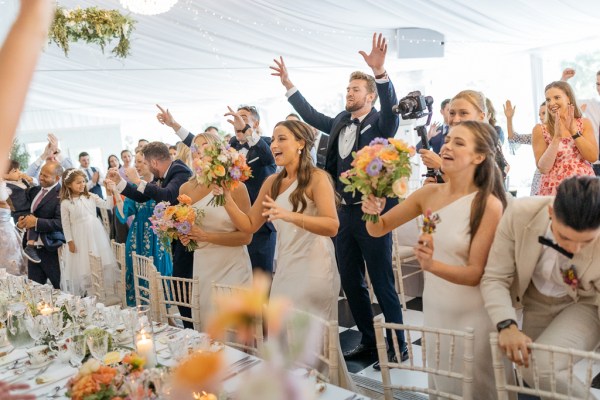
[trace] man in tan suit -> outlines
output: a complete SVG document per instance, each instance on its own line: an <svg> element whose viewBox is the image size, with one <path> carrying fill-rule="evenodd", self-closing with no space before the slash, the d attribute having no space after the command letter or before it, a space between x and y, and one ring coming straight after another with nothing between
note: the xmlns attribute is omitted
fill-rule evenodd
<svg viewBox="0 0 600 400"><path fill-rule="evenodd" d="M600 179L586 176L567 179L559 186L556 197L530 197L513 201L499 224L481 283L481 288L486 308L493 323L497 325L499 333L499 345L510 360L520 365L529 366L529 354L527 344L532 342L590 351L600 342L600 320L598 310L600 303ZM558 372L558 391L565 394L567 360L558 358L554 364ZM518 330L516 308L523 308L522 331ZM533 385L531 368L524 368L524 379ZM582 396L589 390L579 382L574 389ZM538 368L550 367L549 360L537 359ZM548 374L541 373L540 386L548 388L549 383L542 378Z"/></svg>

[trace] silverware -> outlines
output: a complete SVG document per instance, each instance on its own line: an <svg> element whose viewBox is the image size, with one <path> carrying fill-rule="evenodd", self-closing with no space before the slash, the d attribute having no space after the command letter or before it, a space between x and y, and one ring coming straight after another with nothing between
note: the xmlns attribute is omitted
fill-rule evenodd
<svg viewBox="0 0 600 400"><path fill-rule="evenodd" d="M354 393L354 394L344 399L345 400L357 400L358 398L358 394Z"/></svg>
<svg viewBox="0 0 600 400"><path fill-rule="evenodd" d="M49 393L46 397L47 398L56 398L61 397L63 396L58 394L62 387L60 385L53 388L53 393Z"/></svg>
<svg viewBox="0 0 600 400"><path fill-rule="evenodd" d="M232 378L237 375L261 362L261 360L257 359L253 359L245 362L246 363L241 364L223 378L223 380L227 380Z"/></svg>

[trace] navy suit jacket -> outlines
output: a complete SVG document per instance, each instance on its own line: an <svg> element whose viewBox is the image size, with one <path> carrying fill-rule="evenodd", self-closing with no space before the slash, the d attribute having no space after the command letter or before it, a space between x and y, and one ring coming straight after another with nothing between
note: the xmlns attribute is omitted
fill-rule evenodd
<svg viewBox="0 0 600 400"><path fill-rule="evenodd" d="M325 170L331 174L335 182L339 181L339 176L343 171L337 171L339 154L338 147L338 138L341 131L351 118L351 113L347 111L342 111L336 117L332 118L319 112L312 107L298 90L287 99L305 122L323 132L327 132L330 136L325 161ZM392 112L392 106L396 105L398 101L392 82L376 83L381 106L381 111L372 108L358 128L354 149L356 151L367 145L374 139L378 137L386 138L395 137L399 124L399 116Z"/></svg>
<svg viewBox="0 0 600 400"><path fill-rule="evenodd" d="M39 233L43 243L46 243L43 237L47 234L55 232L62 232L61 214L59 193L61 186L59 182L51 191L46 194L32 214L37 218L36 228L34 230ZM30 202L34 202L32 201L42 188L41 186L36 186L31 188L27 191L27 195Z"/></svg>
<svg viewBox="0 0 600 400"><path fill-rule="evenodd" d="M154 200L157 202L167 201L172 205L179 203L177 199L180 187L191 178L192 174L191 170L180 160L173 161L161 183L158 183L158 177L154 177L153 181L148 183L145 188L144 193L139 192L134 185L127 183L121 194L137 202L143 203L149 200Z"/></svg>

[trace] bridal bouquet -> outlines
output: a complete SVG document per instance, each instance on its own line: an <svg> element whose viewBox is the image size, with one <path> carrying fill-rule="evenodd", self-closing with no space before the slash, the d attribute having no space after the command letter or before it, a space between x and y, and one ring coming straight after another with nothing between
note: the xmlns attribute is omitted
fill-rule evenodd
<svg viewBox="0 0 600 400"><path fill-rule="evenodd" d="M410 159L415 153L415 149L404 142L393 138L388 139L376 138L369 145L364 147L357 152L353 152L352 169L344 172L340 175L340 181L346 185L344 189L345 193L359 191L365 198L372 194L376 197L395 197L404 198L408 191L408 178L412 174ZM361 217L365 221L378 222L380 216L365 214Z"/></svg>
<svg viewBox="0 0 600 400"><path fill-rule="evenodd" d="M200 157L194 160L193 165L198 183L208 186L213 184L231 190L235 189L240 183L246 181L252 176L250 167L246 164L246 157L228 144L224 142L208 144L203 148ZM225 202L224 194L213 197L209 203L214 206L224 206ZM200 151L194 146L192 146L192 151L197 153Z"/></svg>
<svg viewBox="0 0 600 400"><path fill-rule="evenodd" d="M204 215L204 211L198 208L192 207L190 197L186 195L181 195L177 198L180 204L172 205L168 202L164 201L157 204L154 209L153 214L149 219L151 223L151 227L154 232L158 236L165 247L169 247L172 240L177 239L182 235L186 235L190 233L191 229L194 224L199 224ZM190 241L186 248L189 251L194 251L197 247L196 241Z"/></svg>

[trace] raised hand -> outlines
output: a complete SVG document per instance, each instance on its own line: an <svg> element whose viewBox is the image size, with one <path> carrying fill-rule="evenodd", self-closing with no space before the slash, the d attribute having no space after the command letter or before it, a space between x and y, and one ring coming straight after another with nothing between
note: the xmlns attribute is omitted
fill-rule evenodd
<svg viewBox="0 0 600 400"><path fill-rule="evenodd" d="M228 106L228 108L229 112L225 113L224 116L229 116L234 118L232 119L227 119L227 123L228 122L233 125L233 126L236 131L236 135L238 130L243 130L246 124L246 123L238 112L234 111L231 107Z"/></svg>
<svg viewBox="0 0 600 400"><path fill-rule="evenodd" d="M176 131L180 129L181 125L176 122L168 109L163 109L160 105L156 104L156 105L160 111L156 116L157 120L162 124L170 127Z"/></svg>
<svg viewBox="0 0 600 400"><path fill-rule="evenodd" d="M268 67L274 71L271 75L280 77L281 82L287 90L291 89L294 86L290 80L288 72L282 56L281 55L279 61L276 59L273 60L275 63L277 65Z"/></svg>
<svg viewBox="0 0 600 400"><path fill-rule="evenodd" d="M565 68L562 73L561 80L566 82L567 81L574 76L576 72L575 69L571 68Z"/></svg>
<svg viewBox="0 0 600 400"><path fill-rule="evenodd" d="M93 173L92 178L92 182L95 184L97 184L99 180L100 176L98 171L97 171Z"/></svg>
<svg viewBox="0 0 600 400"><path fill-rule="evenodd" d="M121 177L117 169L118 168L110 168L107 173L107 174L106 178L112 181L116 184L119 184L121 180Z"/></svg>
<svg viewBox="0 0 600 400"><path fill-rule="evenodd" d="M436 136L442 132L437 130L439 128L441 124L438 122L433 122L430 127L427 136L427 138L430 139Z"/></svg>
<svg viewBox="0 0 600 400"><path fill-rule="evenodd" d="M137 185L138 185L141 180L141 178L136 168L134 167L129 167L125 169L125 174L128 180L133 183Z"/></svg>
<svg viewBox="0 0 600 400"><path fill-rule="evenodd" d="M104 185L108 193L112 195L116 195L117 194L116 185L113 181L107 178L104 181Z"/></svg>
<svg viewBox="0 0 600 400"><path fill-rule="evenodd" d="M368 55L363 51L358 51L363 57L368 66L371 67L375 75L380 75L385 72L384 65L386 55L387 51L387 43L385 38L381 34L373 33L373 42L371 51Z"/></svg>
<svg viewBox="0 0 600 400"><path fill-rule="evenodd" d="M510 100L507 100L505 104L503 105L504 113L507 119L511 119L515 116L514 115L516 109L516 106L512 106L512 104Z"/></svg>

